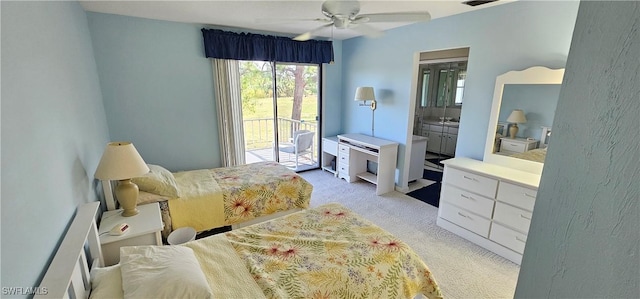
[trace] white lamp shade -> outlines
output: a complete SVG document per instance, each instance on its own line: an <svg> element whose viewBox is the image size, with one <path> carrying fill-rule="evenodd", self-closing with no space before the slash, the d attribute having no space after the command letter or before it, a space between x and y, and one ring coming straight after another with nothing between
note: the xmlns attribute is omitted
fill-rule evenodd
<svg viewBox="0 0 640 299"><path fill-rule="evenodd" d="M525 114L523 111L523 110L518 109L514 109L507 119L507 122L512 123L526 123L527 121Z"/></svg>
<svg viewBox="0 0 640 299"><path fill-rule="evenodd" d="M150 171L147 165L135 148L133 144L129 142L112 142L107 144L107 145L95 173L95 178L102 180L123 180L144 175Z"/></svg>
<svg viewBox="0 0 640 299"><path fill-rule="evenodd" d="M356 91L356 92L354 100L357 101L371 101L375 100L375 96L373 87L358 87Z"/></svg>

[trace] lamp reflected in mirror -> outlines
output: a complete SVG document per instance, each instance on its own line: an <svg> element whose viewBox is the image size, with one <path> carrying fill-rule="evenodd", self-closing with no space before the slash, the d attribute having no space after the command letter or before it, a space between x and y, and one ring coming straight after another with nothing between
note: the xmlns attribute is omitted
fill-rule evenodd
<svg viewBox="0 0 640 299"><path fill-rule="evenodd" d="M527 121L525 114L522 109L514 109L511 113L507 119L507 122L511 123L511 125L509 129L509 136L511 139L515 139L519 129L518 127L518 123L526 123Z"/></svg>

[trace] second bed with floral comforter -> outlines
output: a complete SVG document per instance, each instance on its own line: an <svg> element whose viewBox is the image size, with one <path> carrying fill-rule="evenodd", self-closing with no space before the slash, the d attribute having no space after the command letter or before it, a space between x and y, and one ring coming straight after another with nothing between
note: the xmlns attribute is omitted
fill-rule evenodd
<svg viewBox="0 0 640 299"><path fill-rule="evenodd" d="M407 244L339 204L334 203L292 214L276 219L185 244L194 250L210 283L217 293L216 297L254 296L272 298L412 298L420 293L429 298L442 298L440 290L427 266ZM225 264L208 265L206 261L234 261L245 266L248 271L232 271L236 273L246 272L249 277L243 285L248 286L238 293L225 282L226 276L218 275ZM228 257L220 258L220 252L227 252ZM242 278L234 277L232 283L238 283Z"/></svg>

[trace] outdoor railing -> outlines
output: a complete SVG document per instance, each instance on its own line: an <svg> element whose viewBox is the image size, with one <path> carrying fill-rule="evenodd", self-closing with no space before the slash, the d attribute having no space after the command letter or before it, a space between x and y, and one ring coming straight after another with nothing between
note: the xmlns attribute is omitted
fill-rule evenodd
<svg viewBox="0 0 640 299"><path fill-rule="evenodd" d="M270 148L273 146L274 134L273 135L274 125L274 118L256 118L254 119L247 119L243 120L246 150ZM307 122L303 120L296 120L288 118L277 118L278 124L278 142L293 142L293 132L300 130L308 130L316 133L314 137L313 151L315 156L318 138L317 134L317 123L313 122Z"/></svg>

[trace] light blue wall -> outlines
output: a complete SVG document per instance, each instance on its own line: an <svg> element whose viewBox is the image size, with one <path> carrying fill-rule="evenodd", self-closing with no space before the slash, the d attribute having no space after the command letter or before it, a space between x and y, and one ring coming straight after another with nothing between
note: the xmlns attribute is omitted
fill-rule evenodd
<svg viewBox="0 0 640 299"><path fill-rule="evenodd" d="M37 286L79 204L97 199L97 182L92 178L109 136L87 21L84 9L76 2L13 2L1 1L1 45L2 59L1 119L2 151L1 205L2 253L1 257L2 287L30 287Z"/></svg>
<svg viewBox="0 0 640 299"><path fill-rule="evenodd" d="M515 298L640 298L640 145L638 138L640 119L640 1L581 1L579 12L554 123L552 144L549 148L536 201L515 294Z"/></svg>
<svg viewBox="0 0 640 299"><path fill-rule="evenodd" d="M215 108L211 61L204 56L202 32L203 25L161 21L99 13L87 13L92 36L110 132L113 140L132 140L146 162L162 165L173 171L192 169L219 167L221 162L218 138L217 118ZM325 107L324 122L324 136L331 136L341 133L342 42L334 42L335 63L324 65L324 103ZM222 28L230 31L247 32L236 28ZM273 33L256 31L252 33L267 34Z"/></svg>
<svg viewBox="0 0 640 299"><path fill-rule="evenodd" d="M358 38L343 41L343 113L342 127L344 132L370 133L371 112L350 101L357 87L363 85L375 86L379 107L375 112L376 136L401 143L398 158L398 167L401 174L404 170L405 143L407 139L408 119L413 112L410 101L414 53L451 48L470 47L468 70L456 155L478 159L482 159L496 76L511 70L520 70L537 65L558 68L564 67L569 48L578 6L578 1L557 2L519 1L477 11L434 20L427 23L411 25L391 30L384 36L376 39ZM399 186L407 182L397 181Z"/></svg>
<svg viewBox="0 0 640 299"><path fill-rule="evenodd" d="M103 95L108 124L112 140L131 140L147 163L162 165L173 171L217 167L221 166L211 61L204 56L203 39L201 31L202 25L171 22L97 13L87 13Z"/></svg>
<svg viewBox="0 0 640 299"><path fill-rule="evenodd" d="M529 137L539 140L541 136L542 126L550 127L552 126L560 91L561 85L533 85L507 84L504 88L498 121L506 123L509 116L514 109L519 109L523 110L527 119L527 123L518 124L519 129L517 136L521 138Z"/></svg>

